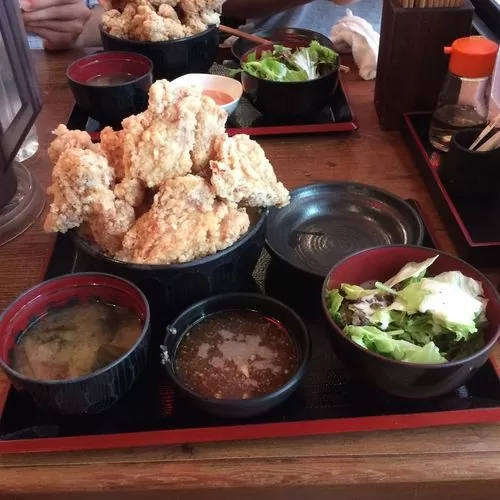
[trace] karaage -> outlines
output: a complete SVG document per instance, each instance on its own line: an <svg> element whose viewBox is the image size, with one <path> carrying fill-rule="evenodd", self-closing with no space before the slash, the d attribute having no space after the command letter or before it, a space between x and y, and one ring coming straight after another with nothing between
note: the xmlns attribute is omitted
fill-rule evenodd
<svg viewBox="0 0 500 500"><path fill-rule="evenodd" d="M210 182L214 187L217 195L223 199L236 203L242 203L247 206L256 207L265 207L276 206L281 207L289 203L289 193L282 183L278 182L273 168L259 144L246 135L240 134L230 138L226 135L221 137L215 144L215 160L210 161L210 166L212 173Z"/></svg>
<svg viewBox="0 0 500 500"><path fill-rule="evenodd" d="M246 210L238 208L236 204L217 199L212 187L204 178L188 175L165 181L155 196L151 209L139 219L130 231L124 236L122 258L137 263L161 264L184 263L211 254L228 247L248 230L250 222Z"/></svg>

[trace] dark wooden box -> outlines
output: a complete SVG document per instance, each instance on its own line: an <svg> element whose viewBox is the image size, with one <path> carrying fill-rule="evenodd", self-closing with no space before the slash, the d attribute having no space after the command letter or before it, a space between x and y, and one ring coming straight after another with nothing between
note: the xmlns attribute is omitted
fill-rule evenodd
<svg viewBox="0 0 500 500"><path fill-rule="evenodd" d="M382 130L399 130L403 123L403 112L430 111L434 109L448 68L449 56L444 54L443 49L457 39L471 34L474 9L469 0L460 8L401 8L397 0L384 0L377 74L375 89L375 105Z"/></svg>

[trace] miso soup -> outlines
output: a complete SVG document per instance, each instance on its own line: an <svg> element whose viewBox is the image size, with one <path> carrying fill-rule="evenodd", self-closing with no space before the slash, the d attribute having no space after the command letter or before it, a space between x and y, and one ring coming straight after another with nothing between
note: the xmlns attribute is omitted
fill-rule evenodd
<svg viewBox="0 0 500 500"><path fill-rule="evenodd" d="M123 307L97 302L69 306L49 313L42 317L21 334L17 343L12 350L12 369L28 377L41 380L63 380L81 377L108 365L130 350L138 339L142 331L143 325L141 321L134 313Z"/></svg>

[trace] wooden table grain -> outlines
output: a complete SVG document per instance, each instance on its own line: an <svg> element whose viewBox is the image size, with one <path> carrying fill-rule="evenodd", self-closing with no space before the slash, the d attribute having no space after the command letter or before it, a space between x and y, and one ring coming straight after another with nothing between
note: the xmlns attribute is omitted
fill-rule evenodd
<svg viewBox="0 0 500 500"><path fill-rule="evenodd" d="M306 497L316 500L434 500L438 498L457 500L476 500L500 498L500 424L490 424L410 430L345 434L329 436L130 449L107 451L14 455L0 455L0 498L67 499L160 499L179 500L201 498L208 500L249 499L298 500ZM360 124L359 132L347 135L269 138L259 140L281 179L291 188L315 181L348 180L369 183L389 190L403 197L415 198L420 202L441 247L453 252L452 245L399 134L381 132L373 106L373 83L362 82L353 70L344 80L351 102ZM37 124L41 146L37 155L27 163L44 185L48 184L51 168L46 152L53 128L67 120L72 100L65 78L66 65L82 53L47 54L40 52L34 55L45 103ZM22 236L0 249L0 306L1 310L22 291L40 280L42 268L51 248L53 237L43 234L40 221ZM498 347L494 355L500 360Z"/></svg>

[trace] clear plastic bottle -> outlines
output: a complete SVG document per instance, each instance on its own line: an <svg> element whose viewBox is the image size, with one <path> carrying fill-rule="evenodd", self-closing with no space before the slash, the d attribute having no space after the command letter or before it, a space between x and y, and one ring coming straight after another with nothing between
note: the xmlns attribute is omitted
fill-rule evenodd
<svg viewBox="0 0 500 500"><path fill-rule="evenodd" d="M488 117L488 108L492 76L498 51L498 45L484 37L474 36L456 40L451 46L444 49L446 53L451 55L448 73L444 82L432 120L429 133L429 140L434 147L442 151L447 151L453 133L458 130L477 127L486 124Z"/></svg>

